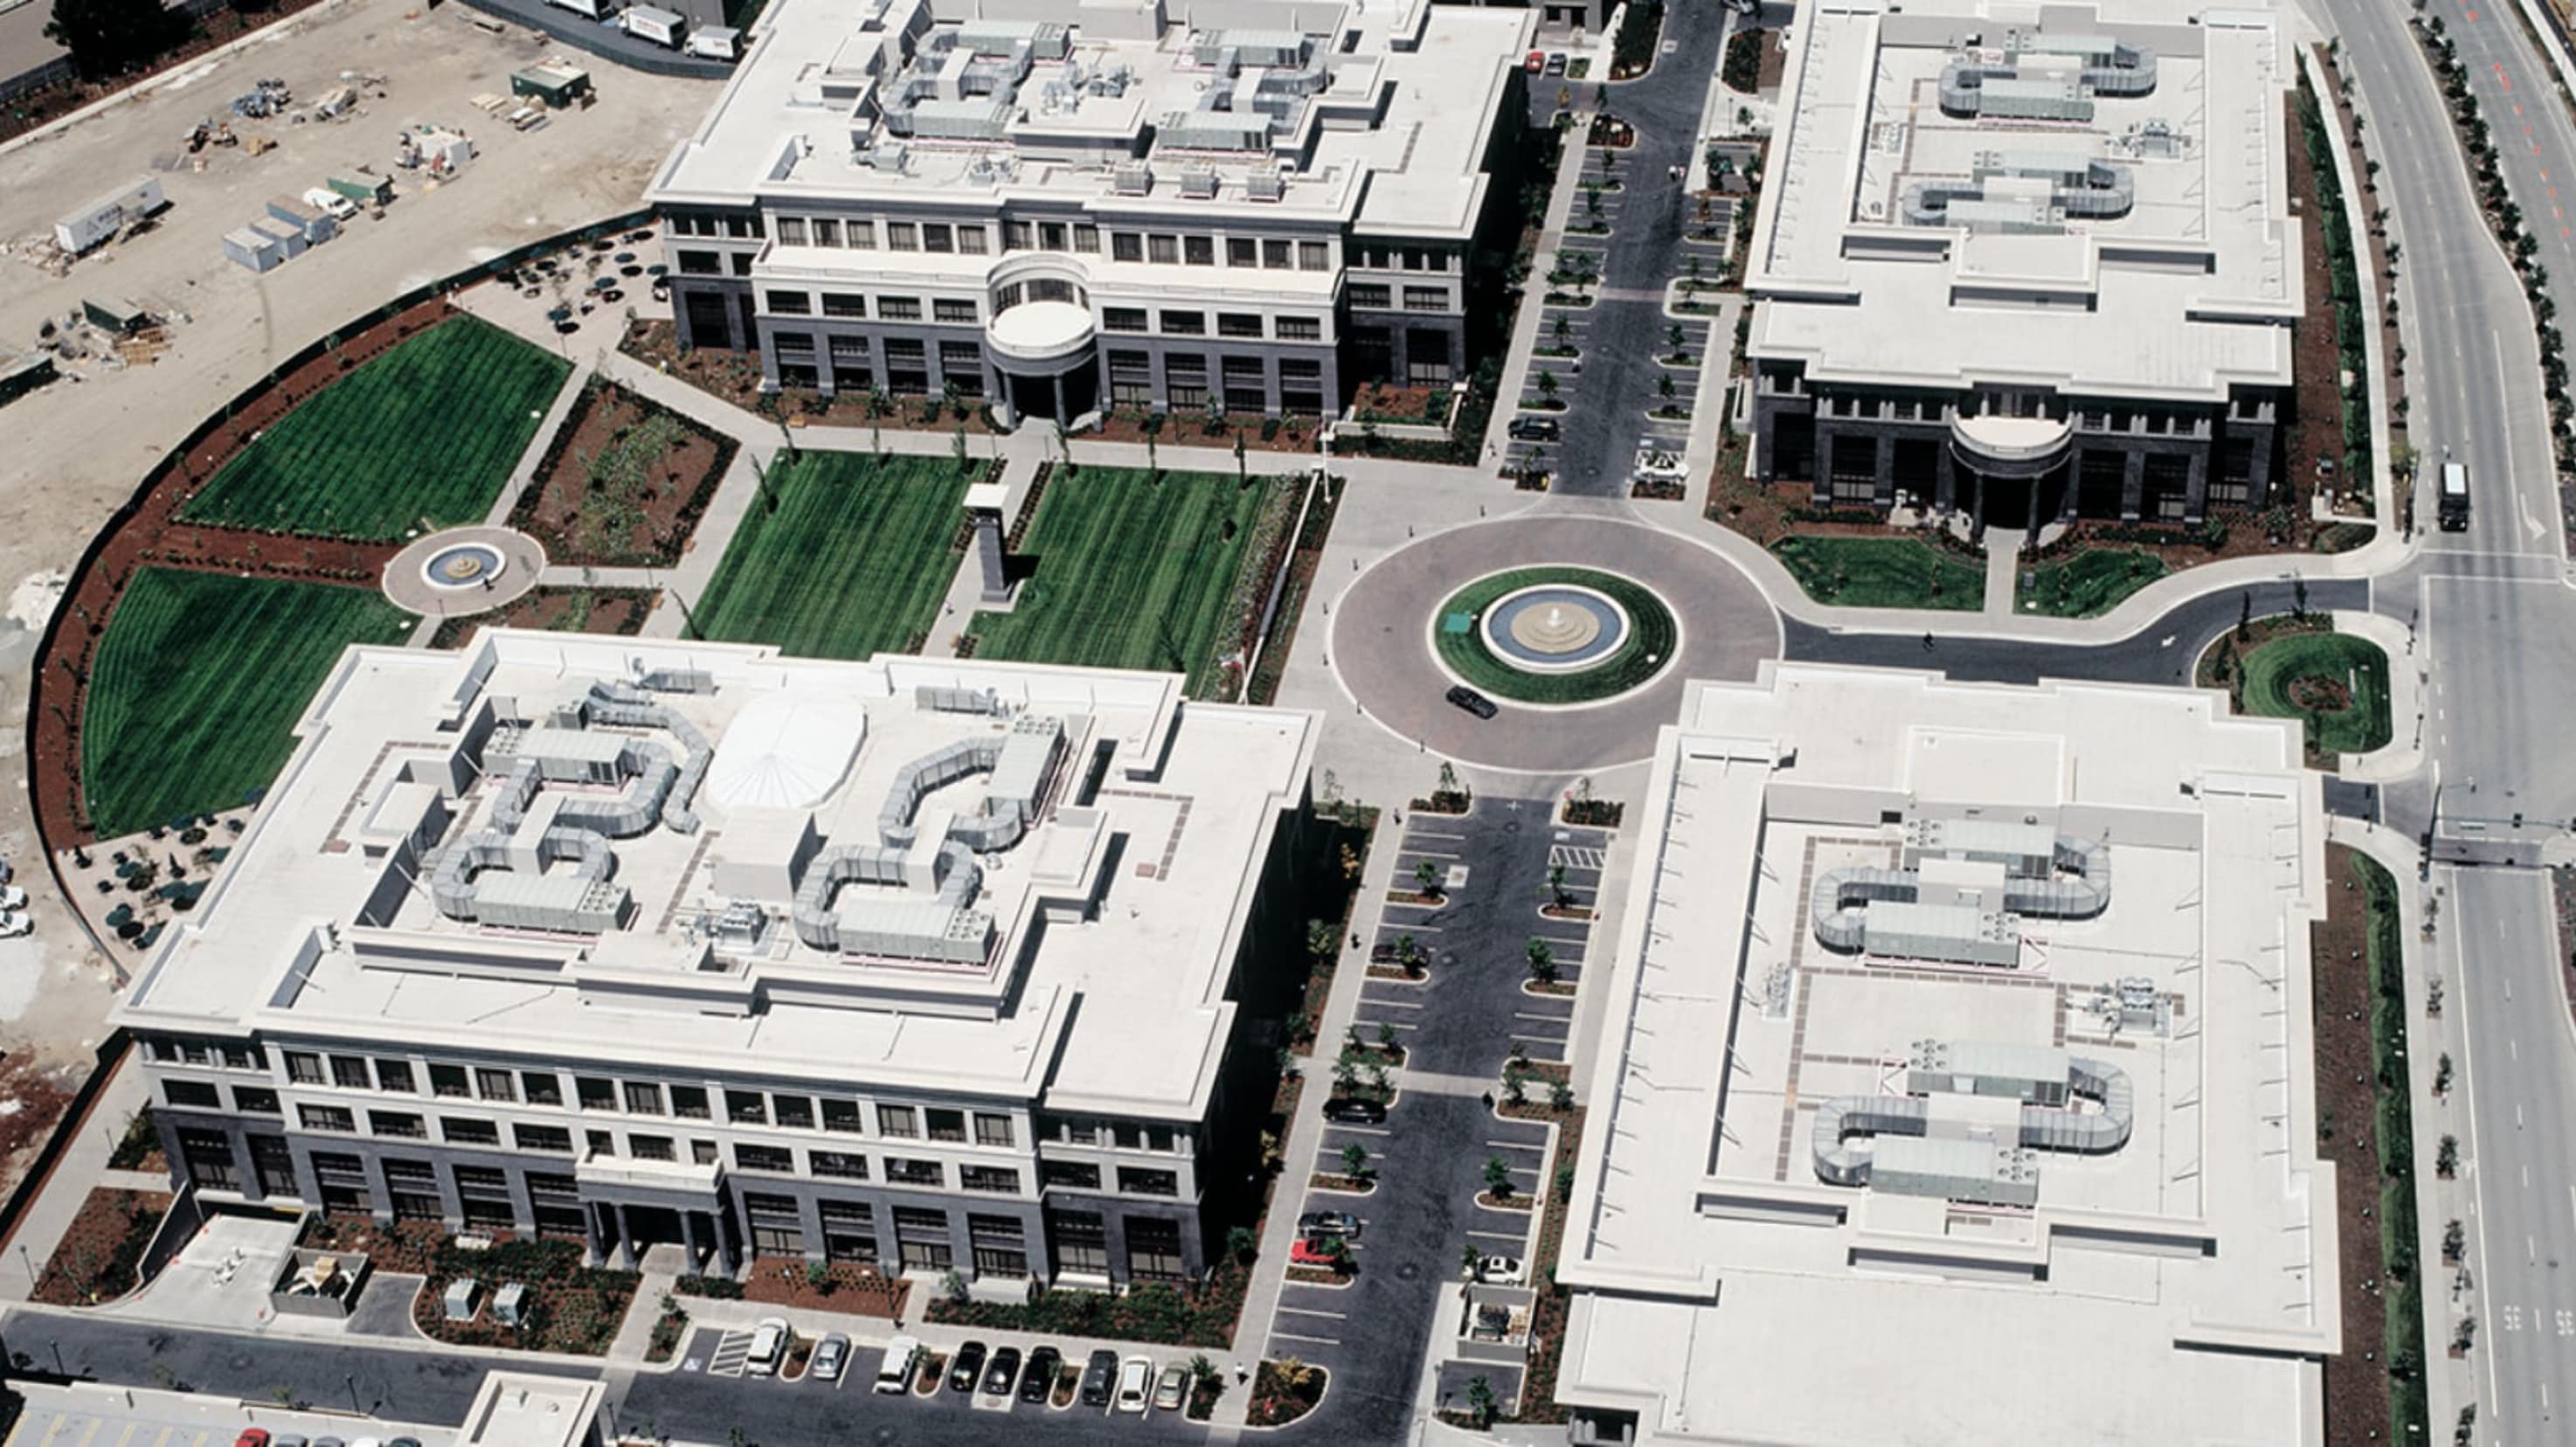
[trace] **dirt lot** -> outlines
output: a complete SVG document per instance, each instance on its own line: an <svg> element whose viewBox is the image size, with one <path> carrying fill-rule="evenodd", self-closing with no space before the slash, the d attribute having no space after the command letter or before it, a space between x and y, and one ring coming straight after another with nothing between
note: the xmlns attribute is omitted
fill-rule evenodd
<svg viewBox="0 0 2576 1447"><path fill-rule="evenodd" d="M61 575L151 464L201 419L282 357L407 289L542 236L635 208L652 172L713 98L713 84L642 76L594 64L599 103L518 134L468 104L475 94L507 91L509 71L554 53L554 46L514 29L506 39L484 35L459 12L359 3L323 7L233 58L183 67L141 94L60 131L37 133L0 149L0 350L31 346L42 322L76 310L84 297L115 297L183 315L154 364L112 371L90 362L0 413L12 445L0 454L0 586L14 590L0 629L0 713L23 715L30 657ZM23 789L0 790L0 850L18 857L20 879L38 896L36 937L0 943L0 965L46 988L0 991L0 1048L51 1060L86 1059L114 983L34 865L37 846ZM218 238L257 216L265 199L368 164L387 173L396 129L432 119L464 128L483 154L458 178L433 190L401 181L384 220L357 219L349 232L260 278L222 259ZM275 150L209 149L204 171L190 169L181 134L262 77L279 77L309 97L346 70L384 75L388 84L343 121L300 125L237 122L238 132L273 134ZM160 176L172 206L150 232L108 245L57 277L31 263L24 242L49 234L51 221L119 180L149 170ZM25 739L14 728L0 735L0 770L22 771Z"/></svg>

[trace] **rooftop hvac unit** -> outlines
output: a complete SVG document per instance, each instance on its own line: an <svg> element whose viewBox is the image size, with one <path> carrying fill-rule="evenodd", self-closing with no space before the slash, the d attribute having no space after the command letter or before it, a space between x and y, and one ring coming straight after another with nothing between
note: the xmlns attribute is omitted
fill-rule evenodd
<svg viewBox="0 0 2576 1447"><path fill-rule="evenodd" d="M1218 193L1219 179L1215 169L1206 167L1191 167L1183 169L1182 178L1183 196L1192 199L1213 199Z"/></svg>
<svg viewBox="0 0 2576 1447"><path fill-rule="evenodd" d="M1114 166L1112 174L1114 192L1123 196L1145 196L1152 190L1153 174L1150 166L1141 162L1129 162Z"/></svg>
<svg viewBox="0 0 2576 1447"><path fill-rule="evenodd" d="M1251 200L1276 202L1284 199L1285 180L1279 173L1267 171L1256 171L1247 178L1247 190Z"/></svg>

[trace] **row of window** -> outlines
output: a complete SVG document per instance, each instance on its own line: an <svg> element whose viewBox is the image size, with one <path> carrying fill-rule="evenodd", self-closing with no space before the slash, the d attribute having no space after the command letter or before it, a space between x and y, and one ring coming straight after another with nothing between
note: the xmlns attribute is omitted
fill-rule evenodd
<svg viewBox="0 0 2576 1447"><path fill-rule="evenodd" d="M1939 422L1956 415L1977 415L1978 402L1959 403L1937 398L1889 397L1838 391L1821 399L1820 406L1827 417ZM2083 408L2077 414L2084 430L2187 437L2208 436L2210 420L2206 414L2163 409ZM1992 414L2024 417L2063 416L2064 407L2037 394L2021 393L2006 399L1986 399L1985 410ZM1765 391L1796 395L1804 389L1798 373L1764 371ZM2241 415L2242 409L2232 409L2232 415Z"/></svg>
<svg viewBox="0 0 2576 1447"><path fill-rule="evenodd" d="M1156 330L1152 322L1158 320L1161 334L1176 336L1203 336L1208 334L1208 313L1199 310L1163 309L1151 319L1145 308L1106 307L1101 318L1104 331L1141 334ZM1321 318L1309 315L1284 315L1272 318L1273 336L1284 341L1317 341L1322 338ZM1216 335L1227 338L1258 339L1265 335L1264 319L1260 314L1221 312L1216 314Z"/></svg>
<svg viewBox="0 0 2576 1447"><path fill-rule="evenodd" d="M1120 230L1109 233L1112 258L1214 266L1221 253L1227 266L1318 271L1332 268L1331 244L1324 240L1223 236L1191 234ZM914 251L986 255L991 236L982 222L879 221L868 217L777 217L776 234L782 244L870 250ZM1102 228L1088 221L1005 220L1000 223L1001 250L1100 254ZM1458 254L1445 249L1370 243L1350 246L1350 264L1370 269L1445 272L1457 269ZM765 239L770 229L760 214L717 215L675 212L664 217L671 235L744 240Z"/></svg>
<svg viewBox="0 0 2576 1447"><path fill-rule="evenodd" d="M1219 360L1220 391L1212 391L1208 357L1195 353L1167 353L1162 357L1164 380L1161 403L1175 409L1196 409L1219 397L1229 410L1259 413L1268 408L1267 359L1258 356L1224 355ZM1111 350L1106 357L1109 389L1113 406L1154 406L1152 355L1141 351ZM1286 357L1276 360L1282 410L1303 414L1321 411L1322 363L1315 357Z"/></svg>
<svg viewBox="0 0 2576 1447"><path fill-rule="evenodd" d="M1454 309L1450 291L1444 287L1404 286L1402 290L1404 311L1448 313ZM1354 282L1345 287L1345 297L1353 310L1395 310L1390 287L1384 284Z"/></svg>
<svg viewBox="0 0 2576 1447"><path fill-rule="evenodd" d="M265 1051L260 1046L183 1037L146 1036L140 1042L147 1059L160 1063L247 1070L268 1071L269 1064Z"/></svg>
<svg viewBox="0 0 2576 1447"><path fill-rule="evenodd" d="M814 294L801 290L771 288L764 291L765 310L774 316L816 316ZM982 320L979 305L974 299L933 298L929 317L936 323L972 325ZM865 319L871 314L868 298L858 293L825 292L821 294L821 315L828 318ZM873 310L877 319L887 321L920 321L923 315L922 300L919 296L878 296Z"/></svg>

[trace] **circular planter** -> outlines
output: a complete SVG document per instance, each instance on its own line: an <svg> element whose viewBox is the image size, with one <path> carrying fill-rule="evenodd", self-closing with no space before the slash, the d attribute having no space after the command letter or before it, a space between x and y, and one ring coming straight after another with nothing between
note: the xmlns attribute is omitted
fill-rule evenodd
<svg viewBox="0 0 2576 1447"><path fill-rule="evenodd" d="M1647 684L1669 664L1679 651L1681 629L1672 611L1650 590L1628 579L1587 567L1545 566L1507 570L1479 578L1450 593L1430 618L1432 650L1442 667L1460 682L1501 699L1542 706L1586 704L1613 698Z"/></svg>

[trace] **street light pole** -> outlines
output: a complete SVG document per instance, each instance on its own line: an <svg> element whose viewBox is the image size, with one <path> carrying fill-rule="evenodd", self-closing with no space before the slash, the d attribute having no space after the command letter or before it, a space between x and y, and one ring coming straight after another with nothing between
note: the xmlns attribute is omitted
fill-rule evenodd
<svg viewBox="0 0 2576 1447"><path fill-rule="evenodd" d="M28 1248L25 1244L21 1243L18 1248L24 1265L29 1276L31 1292L38 1286L38 1279Z"/></svg>

